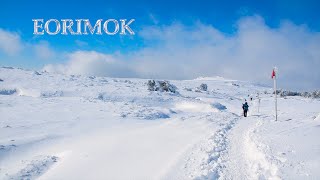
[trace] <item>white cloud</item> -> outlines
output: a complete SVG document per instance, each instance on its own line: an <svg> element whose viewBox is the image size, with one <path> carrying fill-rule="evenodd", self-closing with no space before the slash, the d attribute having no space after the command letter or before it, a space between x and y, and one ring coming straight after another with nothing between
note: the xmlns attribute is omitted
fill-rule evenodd
<svg viewBox="0 0 320 180"><path fill-rule="evenodd" d="M4 30L0 28L0 51L2 51L8 55L12 56L13 55L14 55L21 51L23 47L23 45L21 41L20 36L16 33L11 32L7 31Z"/></svg>
<svg viewBox="0 0 320 180"><path fill-rule="evenodd" d="M32 43L21 40L21 38L19 34L15 32L6 31L0 28L0 55L1 53L5 55L4 57L8 56L7 59L14 61L17 59L23 59L28 62L28 58L30 59L45 60L54 59L58 58L56 53L47 41L41 41ZM14 58L11 57L14 56Z"/></svg>
<svg viewBox="0 0 320 180"><path fill-rule="evenodd" d="M55 71L56 72L68 74L73 74L94 75L99 76L122 77L127 77L134 76L132 69L125 63L120 60L115 58L114 56L101 53L94 51L77 51L67 54L67 63L63 65L64 64L52 65L50 64L45 66L43 69L49 72Z"/></svg>
<svg viewBox="0 0 320 180"><path fill-rule="evenodd" d="M34 48L34 52L35 54L38 58L46 60L46 59L50 59L55 58L56 54L50 46L48 42L46 41L41 41L38 43L31 46Z"/></svg>
<svg viewBox="0 0 320 180"><path fill-rule="evenodd" d="M198 76L208 76L219 75L235 79L254 81L265 83L269 83L272 67L276 65L279 69L279 82L280 87L289 88L320 88L320 73L319 69L320 65L320 32L310 32L307 27L295 25L289 22L284 22L277 28L271 28L267 26L262 18L258 16L243 18L237 22L237 31L231 35L222 33L217 29L212 26L198 23L191 27L176 23L166 27L147 27L141 33L143 37L146 41L157 42L154 46L150 45L149 47L135 53L134 58L137 65L135 68L143 77L155 77L181 79L187 79L194 78Z"/></svg>
<svg viewBox="0 0 320 180"><path fill-rule="evenodd" d="M276 65L279 69L279 87L302 89L320 88L320 83L319 79L320 75L320 33L310 31L307 27L293 24L286 20L276 28L272 28L266 25L263 19L259 16L241 18L236 25L236 30L234 34L225 34L212 26L197 22L192 26L187 26L178 22L167 26L149 26L140 31L139 34L145 41L145 47L137 51L121 55L104 54L93 51L79 51L70 53L67 62L64 66L67 73L72 74L83 74L125 77L163 78L170 79L188 79L195 78L199 76L213 76L218 75L230 78L251 81L266 83L271 83L270 76L272 68Z"/></svg>

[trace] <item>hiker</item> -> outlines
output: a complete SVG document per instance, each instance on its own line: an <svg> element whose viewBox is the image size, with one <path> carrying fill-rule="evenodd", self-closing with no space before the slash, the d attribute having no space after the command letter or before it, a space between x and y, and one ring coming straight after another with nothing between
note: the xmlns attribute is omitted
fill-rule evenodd
<svg viewBox="0 0 320 180"><path fill-rule="evenodd" d="M243 113L244 117L247 117L247 114L249 106L247 102L245 101L246 102L242 105Z"/></svg>

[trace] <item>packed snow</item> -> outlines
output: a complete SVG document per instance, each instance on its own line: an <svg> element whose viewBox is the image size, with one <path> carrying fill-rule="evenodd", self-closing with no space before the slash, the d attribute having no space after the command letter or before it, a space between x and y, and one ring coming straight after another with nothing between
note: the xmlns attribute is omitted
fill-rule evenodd
<svg viewBox="0 0 320 180"><path fill-rule="evenodd" d="M113 78L73 75L66 75L31 71L15 68L0 68L0 179L182 179L320 179L320 99L297 96L291 97L278 97L278 122L274 116L274 99L271 88L248 82L225 79L221 77L203 77L192 80L177 81ZM250 105L247 119L242 116L242 104L246 99Z"/></svg>

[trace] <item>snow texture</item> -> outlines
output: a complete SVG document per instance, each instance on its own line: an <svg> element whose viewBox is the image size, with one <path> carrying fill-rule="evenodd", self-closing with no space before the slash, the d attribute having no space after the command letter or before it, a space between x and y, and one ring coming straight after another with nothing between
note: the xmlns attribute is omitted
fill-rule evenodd
<svg viewBox="0 0 320 180"><path fill-rule="evenodd" d="M274 117L274 100L272 88L248 82L225 79L221 77L204 77L193 80L171 81L136 79L112 78L93 76L67 75L31 71L15 68L0 68L0 106L0 179L154 179L274 179L320 179L320 158L319 154L320 144L320 100L316 98L308 98L301 96L278 97L278 122ZM250 106L247 119L242 116L242 104L247 97L253 97L248 102ZM256 98L258 92L260 100Z"/></svg>

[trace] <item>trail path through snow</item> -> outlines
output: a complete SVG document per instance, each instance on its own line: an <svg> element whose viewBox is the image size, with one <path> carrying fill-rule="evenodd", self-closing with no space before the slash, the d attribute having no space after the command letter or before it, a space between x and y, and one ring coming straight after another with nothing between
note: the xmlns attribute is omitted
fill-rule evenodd
<svg viewBox="0 0 320 180"><path fill-rule="evenodd" d="M226 161L226 171L223 175L223 179L280 179L277 174L278 168L275 164L271 163L268 158L264 151L265 145L264 145L256 139L256 131L259 126L261 122L257 116L250 116L252 117L242 118L238 121L237 127L233 129L229 136L230 141L228 154L227 157L228 161Z"/></svg>

